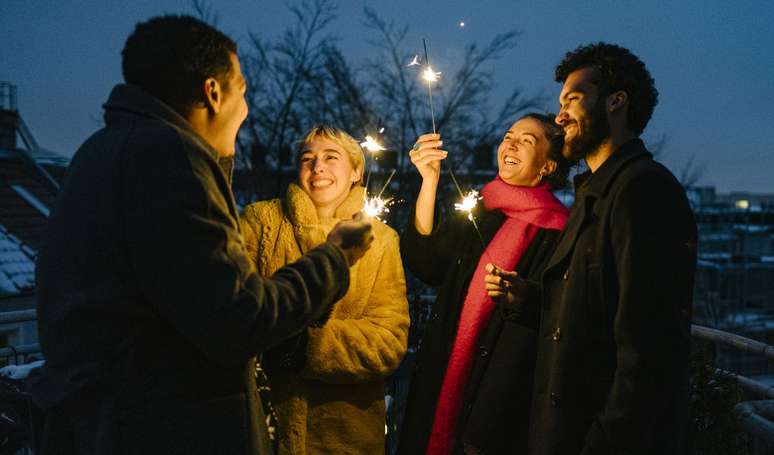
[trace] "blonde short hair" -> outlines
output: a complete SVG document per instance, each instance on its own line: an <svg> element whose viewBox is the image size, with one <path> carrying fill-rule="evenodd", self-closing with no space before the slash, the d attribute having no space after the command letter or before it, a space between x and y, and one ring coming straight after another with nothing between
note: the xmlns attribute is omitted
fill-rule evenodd
<svg viewBox="0 0 774 455"><path fill-rule="evenodd" d="M300 156L303 152L304 146L318 139L325 139L333 142L340 146L348 153L352 166L359 172L359 180L353 184L361 183L363 178L365 157L362 148L356 140L346 132L338 128L327 125L315 125L304 135L303 139L299 141L297 148L297 154Z"/></svg>

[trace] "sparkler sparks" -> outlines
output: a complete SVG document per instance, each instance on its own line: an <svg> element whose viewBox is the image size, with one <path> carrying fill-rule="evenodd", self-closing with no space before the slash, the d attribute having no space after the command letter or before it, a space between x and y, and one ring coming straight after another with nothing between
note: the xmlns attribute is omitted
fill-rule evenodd
<svg viewBox="0 0 774 455"><path fill-rule="evenodd" d="M367 216L374 218L380 219L379 216L389 212L389 205L393 199L389 198L383 199L382 195L388 186L397 171L393 169L377 196L373 197L369 197L366 195L364 206L362 212Z"/></svg>
<svg viewBox="0 0 774 455"><path fill-rule="evenodd" d="M454 204L455 210L468 213L468 220L474 221L472 210L476 207L478 202L481 198L477 190L472 190L463 196L462 202Z"/></svg>
<svg viewBox="0 0 774 455"><path fill-rule="evenodd" d="M416 66L420 65L419 56L420 55L415 55L412 60L407 66L407 67Z"/></svg>
<svg viewBox="0 0 774 455"><path fill-rule="evenodd" d="M386 150L384 146L371 136L367 135L365 138L365 141L360 143L361 147L365 148L367 150L372 153L374 153ZM382 130L383 132L383 127Z"/></svg>
<svg viewBox="0 0 774 455"><path fill-rule="evenodd" d="M472 212L482 198L476 190L472 190L465 195L464 194L462 201L454 204L455 210L467 213L467 218L471 221L479 239L483 250L483 254L487 256L489 261L493 264L495 263L492 257L487 253L486 248L487 246L485 242Z"/></svg>
<svg viewBox="0 0 774 455"><path fill-rule="evenodd" d="M423 79L427 81L428 83L437 82L440 78L441 72L435 72L430 65L428 65L422 74Z"/></svg>
<svg viewBox="0 0 774 455"><path fill-rule="evenodd" d="M391 198L385 199L378 197L367 197L362 211L368 217L380 219L379 217L383 214L389 212L388 204L393 200Z"/></svg>

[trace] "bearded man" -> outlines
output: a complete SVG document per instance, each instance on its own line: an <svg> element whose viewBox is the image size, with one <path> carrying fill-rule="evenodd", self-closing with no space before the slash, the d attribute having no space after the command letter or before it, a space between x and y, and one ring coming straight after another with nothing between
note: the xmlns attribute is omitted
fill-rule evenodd
<svg viewBox="0 0 774 455"><path fill-rule="evenodd" d="M687 454L690 317L696 257L696 224L682 186L666 168L655 161L639 137L650 119L659 95L643 62L624 47L599 42L569 52L556 70L556 80L563 83L560 99L561 110L555 121L565 130L565 157L585 160L589 170L575 178L576 198L569 220L542 279L543 303L532 408L529 453L534 455L601 454Z"/></svg>

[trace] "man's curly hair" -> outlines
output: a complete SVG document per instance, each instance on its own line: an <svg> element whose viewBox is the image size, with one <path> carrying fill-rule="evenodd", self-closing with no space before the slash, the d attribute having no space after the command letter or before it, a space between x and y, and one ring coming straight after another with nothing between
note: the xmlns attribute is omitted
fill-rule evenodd
<svg viewBox="0 0 774 455"><path fill-rule="evenodd" d="M228 90L228 75L232 67L230 53L237 53L237 46L233 40L207 23L190 16L167 15L155 17L137 24L132 34L127 38L122 54L122 67L124 79L127 83L137 85L154 96L175 108L186 108L195 103L201 101L201 83L209 77L215 77L223 86L224 90Z"/></svg>
<svg viewBox="0 0 774 455"><path fill-rule="evenodd" d="M563 83L572 72L591 66L597 70L598 81L595 81L600 89L600 96L606 96L613 92L621 90L627 92L629 103L627 122L628 126L636 135L640 135L648 124L658 100L658 92L654 85L654 81L644 63L627 49L613 44L601 42L578 47L566 54L562 62L555 68L555 81Z"/></svg>

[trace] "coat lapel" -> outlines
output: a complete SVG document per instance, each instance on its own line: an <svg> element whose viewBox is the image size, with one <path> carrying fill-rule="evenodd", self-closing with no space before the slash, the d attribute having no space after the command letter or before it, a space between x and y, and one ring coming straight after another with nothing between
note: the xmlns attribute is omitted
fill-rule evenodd
<svg viewBox="0 0 774 455"><path fill-rule="evenodd" d="M546 268L546 272L563 262L568 255L572 252L576 243L578 236L593 217L592 211L596 198L586 194L580 200L576 200L566 224L567 228L562 233L559 238L557 247Z"/></svg>
<svg viewBox="0 0 774 455"><path fill-rule="evenodd" d="M595 174L580 175L575 187L580 189L576 192L576 198L564 231L558 241L557 247L546 268L545 273L562 263L573 250L579 235L594 218L593 212L595 201L606 194L615 178L625 166L639 158L652 157L646 150L642 141L638 137L626 143L601 166ZM586 182L580 185L580 181Z"/></svg>

